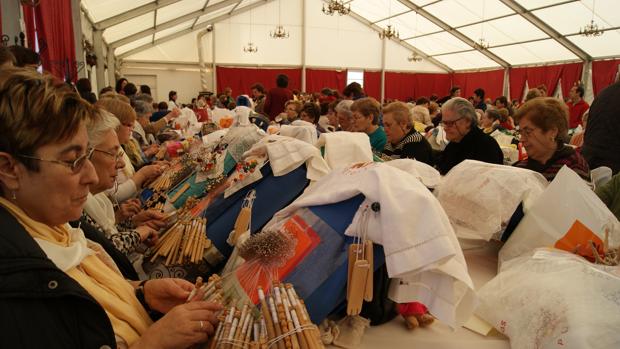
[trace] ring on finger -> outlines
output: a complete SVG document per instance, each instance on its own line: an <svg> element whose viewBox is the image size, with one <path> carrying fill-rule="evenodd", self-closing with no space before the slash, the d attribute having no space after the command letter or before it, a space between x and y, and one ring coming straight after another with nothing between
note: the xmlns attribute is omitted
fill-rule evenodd
<svg viewBox="0 0 620 349"><path fill-rule="evenodd" d="M203 321L201 320L199 321L200 325L200 329L203 330L204 326Z"/></svg>

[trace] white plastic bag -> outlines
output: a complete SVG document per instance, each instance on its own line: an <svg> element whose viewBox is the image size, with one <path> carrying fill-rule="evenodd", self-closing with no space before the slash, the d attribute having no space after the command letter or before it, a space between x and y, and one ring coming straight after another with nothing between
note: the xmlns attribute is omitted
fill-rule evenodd
<svg viewBox="0 0 620 349"><path fill-rule="evenodd" d="M443 178L435 190L435 194L448 216L457 236L462 239L482 240L488 241L503 231L519 204L524 202L524 212L530 207L538 196L545 190L547 183L543 176L538 173L524 169L470 160L466 160L457 165Z"/></svg>
<svg viewBox="0 0 620 349"><path fill-rule="evenodd" d="M595 265L576 255L556 249L539 249L530 255L522 256L504 264L499 274L478 291L480 304L475 313L510 338L511 349L549 348L580 349L599 349L620 348L620 277L620 267L607 267Z"/></svg>
<svg viewBox="0 0 620 349"><path fill-rule="evenodd" d="M499 253L499 264L531 251L538 247L549 247L553 246L566 235L577 220L603 241L605 230L609 231L609 246L614 247L620 244L620 224L615 216L578 175L565 165L558 173L553 181L525 214L523 218Z"/></svg>

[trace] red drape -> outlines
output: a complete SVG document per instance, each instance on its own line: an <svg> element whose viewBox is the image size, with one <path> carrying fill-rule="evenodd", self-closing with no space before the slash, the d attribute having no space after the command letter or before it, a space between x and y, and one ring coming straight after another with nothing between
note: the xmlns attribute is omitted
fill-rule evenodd
<svg viewBox="0 0 620 349"><path fill-rule="evenodd" d="M494 70L492 71L479 72L457 73L453 74L452 81L453 85L459 86L461 89L461 96L467 98L474 95L474 89L481 88L485 90L485 98L488 97L493 99L503 94L504 75L504 70Z"/></svg>
<svg viewBox="0 0 620 349"><path fill-rule="evenodd" d="M363 88L366 95L375 99L380 100L381 94L381 72L377 71L364 71L364 84Z"/></svg>
<svg viewBox="0 0 620 349"><path fill-rule="evenodd" d="M324 88L336 89L337 91L341 91L345 88L347 80L347 70L330 70L310 69L306 69L306 93L320 92Z"/></svg>
<svg viewBox="0 0 620 349"><path fill-rule="evenodd" d="M541 84L545 84L547 88L547 93L550 97L555 90L562 73L563 65L555 65L551 66L531 67L527 68L527 79L529 88L534 88L541 85Z"/></svg>
<svg viewBox="0 0 620 349"><path fill-rule="evenodd" d="M523 93L525 85L527 78L527 68L512 68L509 73L510 91L510 97L513 99L518 99L520 102L523 98Z"/></svg>
<svg viewBox="0 0 620 349"><path fill-rule="evenodd" d="M234 97L242 94L246 94L250 95L251 91L251 86L255 83L262 83L267 90L276 87L276 77L280 74L284 74L288 76L289 80L288 88L292 90L301 90L301 69L297 68L289 69L246 68L223 67L217 66L217 91L221 94L226 87L230 87Z"/></svg>
<svg viewBox="0 0 620 349"><path fill-rule="evenodd" d="M561 77L561 83L562 95L567 98L570 90L574 86L576 82L580 82L582 77L583 65L582 63L574 63L570 64L564 64Z"/></svg>
<svg viewBox="0 0 620 349"><path fill-rule="evenodd" d="M451 74L445 74L435 73L426 74L387 72L385 74L385 97L389 99L397 99L401 101L406 101L411 98L415 98L424 96L428 97L433 94L441 96L448 92L452 84Z"/></svg>
<svg viewBox="0 0 620 349"><path fill-rule="evenodd" d="M71 0L49 0L41 1L32 12L32 7L24 5L25 19L30 47L34 50L34 26L36 26L36 33L39 44L39 50L44 70L48 71L55 76L64 80L68 78L74 82L77 80L77 64L75 54L75 47L71 4Z"/></svg>
<svg viewBox="0 0 620 349"><path fill-rule="evenodd" d="M27 42L27 46L33 50L37 49L36 48L35 41L35 20L34 7L30 6L22 5L23 9L24 19L26 34Z"/></svg>
<svg viewBox="0 0 620 349"><path fill-rule="evenodd" d="M606 87L614 82L614 80L618 71L618 66L620 63L620 58L615 60L597 61L592 62L592 74L594 94L596 95Z"/></svg>

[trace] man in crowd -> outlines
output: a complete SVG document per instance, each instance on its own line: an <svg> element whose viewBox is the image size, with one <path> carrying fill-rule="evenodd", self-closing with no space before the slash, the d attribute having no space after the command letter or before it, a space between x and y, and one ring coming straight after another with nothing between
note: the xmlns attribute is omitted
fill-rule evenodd
<svg viewBox="0 0 620 349"><path fill-rule="evenodd" d="M569 109L569 118L568 122L570 130L580 125L583 115L590 107L588 103L583 99L584 93L584 89L582 86L574 85L569 92L569 100L567 104Z"/></svg>
<svg viewBox="0 0 620 349"><path fill-rule="evenodd" d="M444 128L446 134L446 138L450 141L441 155L437 163L437 167L440 173L444 175L461 162L467 159L477 160L490 163L503 164L503 154L497 142L491 137L483 133L477 126L477 116L473 106L467 99L456 97L447 101L442 107L442 119L441 123Z"/></svg>

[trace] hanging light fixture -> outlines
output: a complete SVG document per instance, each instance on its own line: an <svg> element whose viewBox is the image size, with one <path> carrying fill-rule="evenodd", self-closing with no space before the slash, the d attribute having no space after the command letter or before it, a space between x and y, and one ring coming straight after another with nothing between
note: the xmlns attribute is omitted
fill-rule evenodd
<svg viewBox="0 0 620 349"><path fill-rule="evenodd" d="M596 37L600 36L604 34L604 29L603 31L601 27L600 30L598 26L594 21L595 11L595 0L593 1L592 10L592 18L589 24L586 25L580 29L579 34L586 37Z"/></svg>
<svg viewBox="0 0 620 349"><path fill-rule="evenodd" d="M252 43L252 26L252 10L250 10L250 26L249 37L249 41L247 45L243 47L243 51L247 53L255 53L258 51L258 47Z"/></svg>
<svg viewBox="0 0 620 349"><path fill-rule="evenodd" d="M330 0L326 9L325 4L323 4L322 12L327 15L332 15L336 13L340 15L345 15L349 14L351 9L350 6L351 5L345 6L344 1L340 0Z"/></svg>
<svg viewBox="0 0 620 349"><path fill-rule="evenodd" d="M482 7L482 15L481 32L479 40L475 43L474 42L474 47L479 50L484 50L488 49L490 45L484 37L485 11L485 0L483 0Z"/></svg>
<svg viewBox="0 0 620 349"><path fill-rule="evenodd" d="M422 57L417 54L416 52L412 52L410 56L407 57L407 60L410 62L418 62L422 61Z"/></svg>
<svg viewBox="0 0 620 349"><path fill-rule="evenodd" d="M285 30L283 26L281 24L281 1L282 0L278 1L279 7L278 23L279 23L276 27L275 31L271 31L270 33L270 37L274 39L285 39L289 37L289 32Z"/></svg>
<svg viewBox="0 0 620 349"><path fill-rule="evenodd" d="M390 19L388 19L388 21L387 28L385 28L379 33L379 37L382 39L386 38L390 39L394 38L399 39L399 33L396 29L392 27ZM388 11L389 18L391 18L391 4L390 2L389 9L389 13Z"/></svg>

